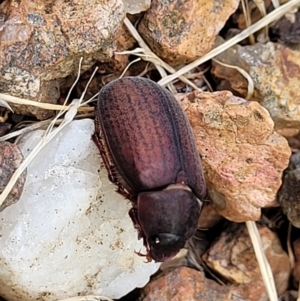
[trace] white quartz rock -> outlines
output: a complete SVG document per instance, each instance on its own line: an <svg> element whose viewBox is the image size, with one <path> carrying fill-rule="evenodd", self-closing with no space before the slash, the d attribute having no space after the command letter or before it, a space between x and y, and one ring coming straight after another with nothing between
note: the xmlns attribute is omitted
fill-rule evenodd
<svg viewBox="0 0 300 301"><path fill-rule="evenodd" d="M0 214L0 294L9 301L56 300L74 296L91 294L107 296L111 298L119 298L136 287L144 286L148 281L150 275L157 271L159 265L155 263L144 263L145 259L135 254L133 250L140 250L141 242L137 243L137 234L128 215L131 205L115 192L115 186L108 181L106 171L102 164L98 150L91 139L95 127L91 119L74 121L47 145L28 167L26 182L22 196L18 203L7 208ZM29 153L43 135L44 131L38 130L25 136L20 143L21 150L25 156Z"/></svg>
<svg viewBox="0 0 300 301"><path fill-rule="evenodd" d="M137 14L141 12L145 11L149 9L151 4L151 0L123 0L124 5L125 7L125 11L128 13L133 14Z"/></svg>

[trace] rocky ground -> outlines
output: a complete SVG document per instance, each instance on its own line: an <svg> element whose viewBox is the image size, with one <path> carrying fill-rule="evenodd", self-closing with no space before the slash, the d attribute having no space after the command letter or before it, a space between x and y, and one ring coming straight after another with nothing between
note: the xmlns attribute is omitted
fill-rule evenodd
<svg viewBox="0 0 300 301"><path fill-rule="evenodd" d="M75 297L79 300L193 300L197 301L214 300L296 300L300 276L299 209L300 175L300 24L300 1L212 1L125 1L118 0L30 1L0 0L0 193L0 294L8 301L56 300ZM207 195L199 222L199 228L184 250L174 260L161 264L147 263L135 253L141 246L136 244L137 236L127 212L131 207L109 181L98 151L92 140L95 102L97 94L104 85L121 76L145 76L163 85L173 93L188 117L202 162L207 188ZM278 298L269 297L249 234L249 222L255 222L263 251L270 266ZM80 77L73 88L79 69Z"/></svg>

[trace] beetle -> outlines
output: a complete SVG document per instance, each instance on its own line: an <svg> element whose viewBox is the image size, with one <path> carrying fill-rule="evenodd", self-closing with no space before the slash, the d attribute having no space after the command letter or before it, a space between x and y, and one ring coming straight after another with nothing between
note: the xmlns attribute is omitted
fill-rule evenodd
<svg viewBox="0 0 300 301"><path fill-rule="evenodd" d="M117 185L117 191L131 201L133 208L128 212L138 232L138 239L143 239L148 261L152 259L158 262L166 261L172 258L184 247L187 240L191 238L196 230L203 200L206 192L206 188L200 158L189 122L178 102L170 92L156 83L148 79L140 77L125 77L111 82L104 86L99 94L95 111L95 132L92 138L98 147L111 181Z"/></svg>

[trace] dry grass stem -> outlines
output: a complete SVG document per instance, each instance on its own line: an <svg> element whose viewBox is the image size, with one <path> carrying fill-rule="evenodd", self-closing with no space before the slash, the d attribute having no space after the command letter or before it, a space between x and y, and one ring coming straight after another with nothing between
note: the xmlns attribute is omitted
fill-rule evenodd
<svg viewBox="0 0 300 301"><path fill-rule="evenodd" d="M19 105L33 106L36 107L43 109L64 112L71 109L71 104L70 106L66 106L67 101L69 100L70 94L74 87L74 84L78 82L80 75L80 73L79 73L73 85L70 89L68 94L65 100L63 105L59 105L47 103L43 103L26 99L20 98L6 94L0 93L0 106L1 104L1 100L6 102L9 103L13 103ZM88 107L83 107L81 103L80 107L78 107L78 111L85 112L90 112L94 111L94 108ZM79 64L81 65L83 58L81 57ZM12 110L10 107L9 108Z"/></svg>
<svg viewBox="0 0 300 301"><path fill-rule="evenodd" d="M269 264L266 258L263 248L260 236L256 226L256 223L251 221L247 221L246 224L249 234L259 266L262 276L263 281L270 301L278 301L278 298L276 290L274 278Z"/></svg>
<svg viewBox="0 0 300 301"><path fill-rule="evenodd" d="M255 3L260 12L260 13L263 17L266 16L267 13L266 12L265 2L262 0L254 0ZM264 33L265 39L263 40L268 41L269 39L269 34L268 36L269 28L269 24L264 27Z"/></svg>
<svg viewBox="0 0 300 301"><path fill-rule="evenodd" d="M61 130L73 119L77 112L77 108L79 104L80 103L76 100L72 101L73 107L70 111L67 111L72 113L68 114L65 115L65 123L61 123L59 127L52 131L53 132L48 131L48 134L44 136L42 140L36 145L32 151L20 165L13 175L9 182L3 191L0 196L0 205L2 204L10 192L19 177L29 164L47 143L53 139L57 133ZM53 128L55 122L53 119L48 127Z"/></svg>
<svg viewBox="0 0 300 301"><path fill-rule="evenodd" d="M124 23L132 35L136 40L140 46L142 50L142 52L146 55L142 58L153 63L160 73L163 78L167 76L166 72L164 71L166 70L171 73L175 73L176 71L175 69L166 63L153 53L146 43L143 40L135 28L129 20L128 18L125 18ZM196 90L200 90L195 84L183 76L179 76L180 81L181 80L192 87ZM167 84L171 83L171 81L170 80ZM171 90L175 90L172 88L171 86ZM164 68L163 72L162 73L162 69Z"/></svg>
<svg viewBox="0 0 300 301"><path fill-rule="evenodd" d="M152 63L148 62L145 67L143 71L136 76L139 76L141 77L147 74L151 69L151 64Z"/></svg>
<svg viewBox="0 0 300 301"><path fill-rule="evenodd" d="M0 138L0 142L9 140L9 139L23 135L34 130L39 129L43 127L48 126L52 121L52 119L47 119L49 120L46 120L38 122L28 125L25 127L21 129L10 133L1 137Z"/></svg>
<svg viewBox="0 0 300 301"><path fill-rule="evenodd" d="M133 50L128 50L120 52L114 52L117 54L129 54L137 56L141 58L146 61L151 62L156 68L159 72L162 78L166 76L167 76L167 74L164 68L161 66L162 62L151 50L147 51L149 50L142 48L137 48ZM171 92L176 92L176 91L172 84L170 83L167 85ZM128 30L135 30L135 29L132 24L132 28ZM128 65L123 72L124 74L127 69Z"/></svg>
<svg viewBox="0 0 300 301"><path fill-rule="evenodd" d="M15 184L19 177L29 164L36 156L46 144L52 140L61 130L73 120L77 113L78 109L82 102L89 84L93 77L96 71L96 69L82 94L80 99L74 99L69 107L68 111L66 106L62 106L63 110L52 120L45 133L43 137L39 142L33 149L31 152L20 165L14 173L10 180L4 189L0 196L0 205L2 204L8 195ZM54 126L58 120L58 116L62 116L63 113L65 113L63 120L57 128L53 129ZM69 95L80 77L78 76L75 82L69 92ZM78 74L80 74L82 60L80 60Z"/></svg>
<svg viewBox="0 0 300 301"><path fill-rule="evenodd" d="M247 28L248 27L251 25L251 14L249 10L248 0L241 0L242 8L246 24ZM251 45L255 44L255 39L253 34L252 33L249 37L249 40Z"/></svg>
<svg viewBox="0 0 300 301"><path fill-rule="evenodd" d="M167 76L167 74L164 68L163 69L163 65L166 65L166 63L162 61L159 57L155 55L144 41L137 31L134 26L127 17L125 17L124 22L124 23L131 34L136 40L141 47L143 53L145 53L144 60L146 60L152 62L160 74L162 78ZM170 82L168 86L171 91L172 91L176 90Z"/></svg>
<svg viewBox="0 0 300 301"><path fill-rule="evenodd" d="M121 79L125 74L131 65L132 65L137 62L141 60L141 58L138 58L129 63L123 71L121 75L120 76Z"/></svg>
<svg viewBox="0 0 300 301"><path fill-rule="evenodd" d="M182 75L187 73L196 67L211 59L229 48L247 38L252 34L263 28L267 25L278 19L291 10L297 7L300 7L300 0L291 0L284 4L273 11L251 26L235 36L221 45L213 49L202 57L189 64L172 74L162 79L158 82L160 85L165 86L176 78L180 78Z"/></svg>
<svg viewBox="0 0 300 301"><path fill-rule="evenodd" d="M295 259L293 251L291 244L291 234L292 226L290 222L289 223L289 224L287 236L287 248L290 264L291 268L293 268L295 264Z"/></svg>
<svg viewBox="0 0 300 301"><path fill-rule="evenodd" d="M206 67L205 69L199 72L194 72L186 74L186 78L190 79L194 79L201 78L203 77L205 73L209 71L210 67Z"/></svg>
<svg viewBox="0 0 300 301"><path fill-rule="evenodd" d="M0 138L0 142L6 141L10 139L24 135L34 130L38 129L42 129L48 126L53 120L54 119L50 119L42 121L31 123L20 129L10 133L1 137ZM81 114L81 113L76 115L76 119L91 118L94 116L94 113L85 113ZM63 122L63 119L58 119L55 121L55 125L59 125L60 124ZM17 143L17 140L14 142Z"/></svg>
<svg viewBox="0 0 300 301"><path fill-rule="evenodd" d="M213 89L210 83L206 78L207 77L203 76L203 81L205 82L206 86L202 87L203 90L207 90L211 92L213 92Z"/></svg>
<svg viewBox="0 0 300 301"><path fill-rule="evenodd" d="M8 102L2 99L0 99L0 106L5 108L11 111L11 112L15 112L13 110L8 103Z"/></svg>
<svg viewBox="0 0 300 301"><path fill-rule="evenodd" d="M279 0L271 0L272 4L273 4L274 8L278 8L280 5L280 4Z"/></svg>
<svg viewBox="0 0 300 301"><path fill-rule="evenodd" d="M216 60L218 59L213 59L213 61L223 66L237 70L239 72L247 79L248 83L248 89L246 98L247 100L251 99L252 96L254 91L254 84L253 80L250 75L249 73L248 73L243 69L239 67L223 63L223 62Z"/></svg>
<svg viewBox="0 0 300 301"><path fill-rule="evenodd" d="M6 94L0 93L0 99L1 99L7 102L8 104L11 103L19 105L31 106L49 110L59 111L63 109L68 110L70 109L70 106L66 106L47 103L43 103L17 97ZM78 111L83 112L91 112L95 109L94 108L82 106L78 108Z"/></svg>
<svg viewBox="0 0 300 301"><path fill-rule="evenodd" d="M255 3L260 12L263 17L266 16L266 11L265 2L261 0L254 0Z"/></svg>

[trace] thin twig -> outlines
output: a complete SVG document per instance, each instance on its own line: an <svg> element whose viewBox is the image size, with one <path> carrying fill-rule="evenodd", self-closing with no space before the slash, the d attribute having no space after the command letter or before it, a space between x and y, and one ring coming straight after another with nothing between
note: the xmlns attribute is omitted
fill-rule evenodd
<svg viewBox="0 0 300 301"><path fill-rule="evenodd" d="M249 9L248 0L241 0L242 8L246 25L248 28L251 24L251 18ZM255 39L253 34L252 33L249 37L249 40L251 45L255 44Z"/></svg>
<svg viewBox="0 0 300 301"><path fill-rule="evenodd" d="M259 10L262 17L266 16L267 12L266 13L265 1L261 0L254 0L255 3L258 9ZM264 39L265 41L269 41L269 34L268 36L269 28L269 24L267 24L264 28L264 37L265 35Z"/></svg>
<svg viewBox="0 0 300 301"><path fill-rule="evenodd" d="M122 78L129 68L130 66L137 62L141 60L141 58L138 58L129 63L123 71L121 75L120 74L120 78Z"/></svg>
<svg viewBox="0 0 300 301"><path fill-rule="evenodd" d="M13 110L7 102L8 101L3 100L5 99L0 99L0 107L3 107L9 110L14 113L14 111Z"/></svg>
<svg viewBox="0 0 300 301"><path fill-rule="evenodd" d="M278 297L277 294L274 280L272 272L269 264L266 258L263 248L260 236L257 229L256 224L255 222L249 221L246 224L252 243L254 250L259 266L262 276L263 281L270 301L278 301Z"/></svg>
<svg viewBox="0 0 300 301"><path fill-rule="evenodd" d="M4 202L13 187L22 173L26 168L29 164L36 156L46 144L52 140L61 130L73 120L77 113L80 105L86 92L87 86L79 99L74 99L71 104L69 111L67 111L61 124L57 128L53 129L54 126L58 118L54 118L48 127L42 139L37 144L30 153L20 165L16 170L8 183L4 189L0 196L0 206ZM80 60L78 73L80 74L81 64ZM79 77L77 77L75 83L78 81ZM94 72L91 78L94 76L95 72ZM67 107L61 106L65 109ZM87 83L89 84L92 79ZM58 116L62 116L59 113ZM76 86L74 84L72 87Z"/></svg>
<svg viewBox="0 0 300 301"><path fill-rule="evenodd" d="M161 63L164 63L159 57L155 55L144 41L128 18L126 17L124 20L124 24L125 24L127 28L138 43L142 48L144 52L148 55L147 60L151 61L155 66L160 74L162 78L166 76L167 76L167 74L162 65L164 65ZM173 93L176 92L175 88L171 83L168 87Z"/></svg>
<svg viewBox="0 0 300 301"><path fill-rule="evenodd" d="M0 99L7 101L5 102L21 105L31 106L49 110L59 111L63 109L69 110L72 107L68 106L64 107L63 105L59 105L47 103L43 103L26 99L21 98L6 94L0 93ZM89 107L80 107L79 106L78 111L85 112L90 112L94 110L93 108Z"/></svg>
<svg viewBox="0 0 300 301"><path fill-rule="evenodd" d="M49 125L52 121L52 119L47 119L49 120L46 120L34 123L25 127L21 129L10 133L1 137L0 138L0 142L9 140L9 139L23 135L34 130L42 128ZM58 124L57 122L56 124Z"/></svg>
<svg viewBox="0 0 300 301"><path fill-rule="evenodd" d="M169 72L173 73L177 71L172 67L166 63L155 54L154 54L148 46L141 37L137 31L128 18L124 18L124 23L132 35L136 40L147 56L143 58L153 63L161 74L163 78L166 76L166 73L162 74L161 71L163 68ZM183 76L179 76L179 79L183 81L185 83L191 86L195 89L199 91L200 89L192 82ZM171 90L174 89L171 86ZM171 81L167 83L169 84Z"/></svg>
<svg viewBox="0 0 300 301"><path fill-rule="evenodd" d="M271 0L272 4L273 4L274 8L278 8L280 5L279 0Z"/></svg>
<svg viewBox="0 0 300 301"><path fill-rule="evenodd" d="M287 248L290 264L292 270L295 264L295 259L291 244L291 237L292 225L289 221L289 224L287 236Z"/></svg>
<svg viewBox="0 0 300 301"><path fill-rule="evenodd" d="M219 64L225 67L234 69L241 73L247 80L248 82L248 89L246 99L247 100L251 99L252 96L254 91L254 84L253 80L249 74L243 69L237 66L226 64L214 58L212 60L218 64Z"/></svg>

